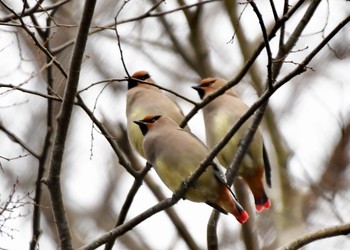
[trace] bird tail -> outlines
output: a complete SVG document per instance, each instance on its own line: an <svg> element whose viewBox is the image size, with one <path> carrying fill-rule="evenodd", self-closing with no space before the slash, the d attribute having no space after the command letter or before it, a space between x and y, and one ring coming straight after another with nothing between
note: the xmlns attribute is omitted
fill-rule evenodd
<svg viewBox="0 0 350 250"><path fill-rule="evenodd" d="M255 206L257 211L260 212L264 210L265 209L269 209L271 205L271 201L270 200L266 195L265 192L263 198L258 200L256 198L255 201Z"/></svg>
<svg viewBox="0 0 350 250"><path fill-rule="evenodd" d="M220 192L221 196L216 200L216 204L226 211L226 212L230 213L235 216L235 217L239 223L243 224L244 223L248 220L249 216L248 214L238 202L232 194L229 188L225 186L222 186L222 191Z"/></svg>
<svg viewBox="0 0 350 250"><path fill-rule="evenodd" d="M263 180L262 176L242 176L245 181L248 185L250 189L253 194L255 202L255 207L258 212L260 212L264 210L265 209L269 209L271 205L271 202L267 195L266 195L264 187Z"/></svg>

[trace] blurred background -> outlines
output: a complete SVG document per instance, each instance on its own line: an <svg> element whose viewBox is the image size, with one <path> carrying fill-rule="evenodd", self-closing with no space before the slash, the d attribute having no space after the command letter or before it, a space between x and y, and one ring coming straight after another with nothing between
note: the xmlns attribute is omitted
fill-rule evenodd
<svg viewBox="0 0 350 250"><path fill-rule="evenodd" d="M80 96L94 115L109 131L135 169L141 169L146 163L129 146L125 132L126 120L125 114L126 78L122 57L129 75L139 70L147 70L158 84L199 103L198 94L190 88L206 76L216 76L232 80L262 41L262 33L257 16L249 4L243 1L194 1L186 0L166 1L144 0L117 1L105 0L97 3L84 57L79 85ZM242 228L232 216L220 216L218 227L219 249L274 249L304 234L329 226L349 222L350 136L350 73L350 30L347 24L312 61L305 72L289 81L272 96L261 126L272 166L272 188L267 191L272 200L272 208L260 214L251 214L248 237L242 237ZM32 241L34 216L40 217L40 238L34 249L57 249L58 240L46 187L39 180L47 174L52 139L66 81L62 72L54 64L54 59L68 72L70 59L83 7L83 1L24 1L0 1L0 249L27 249ZM75 248L84 245L113 228L134 179L119 163L118 158L106 139L83 109L77 105L74 109L65 151L61 176L64 200ZM149 218L117 240L113 249L206 249L206 225L212 209L208 205L181 200L171 209L185 226L194 242L192 247L175 226L168 214L163 211ZM350 14L350 3L344 0L322 1L307 21L307 26L282 62L277 81L291 72L324 38L341 21ZM129 212L126 221L159 202L159 197L171 197L171 193L151 169L136 195ZM236 89L244 101L250 105L256 101L263 91L267 77L267 57L264 49ZM305 13L315 1L305 1L270 42L273 57L280 52L282 43L291 38ZM301 1L256 1L268 32L275 26L275 20L271 6L273 2L280 18L284 9L292 8ZM309 244L305 249L350 249L349 237L341 236ZM193 132L205 142L205 135L201 111L189 123ZM192 104L170 94L187 113L193 108ZM117 28L122 54L119 48L114 19L119 11ZM42 191L38 204L37 187L39 182ZM47 56L35 41L39 42L52 57ZM249 204L254 199L247 193ZM256 243L249 247L248 242Z"/></svg>

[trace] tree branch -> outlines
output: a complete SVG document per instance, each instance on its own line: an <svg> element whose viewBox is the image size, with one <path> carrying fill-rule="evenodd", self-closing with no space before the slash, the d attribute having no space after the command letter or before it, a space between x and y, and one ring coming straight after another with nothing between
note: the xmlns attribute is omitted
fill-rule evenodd
<svg viewBox="0 0 350 250"><path fill-rule="evenodd" d="M22 17L22 18L26 16L31 15L35 13L44 12L55 9L73 0L62 0L62 1L55 3L47 7L43 7L39 8L41 6L37 4L31 8L26 10L20 14L22 15L20 17L19 14L11 14L7 16L0 18L0 23L5 23L7 22L16 20Z"/></svg>
<svg viewBox="0 0 350 250"><path fill-rule="evenodd" d="M0 88L9 88L13 90L9 90L7 91L17 90L22 92L27 93L38 96L48 99L54 100L57 101L62 101L62 98L56 95L53 93L51 93L55 95L53 95L40 93L41 92L26 89L10 84L6 84L0 83Z"/></svg>
<svg viewBox="0 0 350 250"><path fill-rule="evenodd" d="M220 0L207 0L205 1L201 1L196 3L178 7L168 11L160 11L156 13L152 13L154 10L154 6L157 5L158 7L158 2L154 3L156 4L152 6L152 8L145 12L145 13L133 18L122 20L117 23L117 25L118 25L131 22L139 21L143 19L155 17L160 17L177 12L182 10L187 9L201 5L213 2L222 1ZM73 38L72 40L66 42L66 43L62 44L54 49L53 50L53 54L56 54L74 44L75 40ZM106 24L102 27L98 27L89 33L91 35L107 29L114 29L115 25L115 22Z"/></svg>
<svg viewBox="0 0 350 250"><path fill-rule="evenodd" d="M318 231L304 235L297 239L296 239L282 247L278 248L277 250L294 250L299 249L304 246L317 240L324 239L337 236L345 235L349 235L350 233L350 225L349 223L347 224L330 227L318 230Z"/></svg>
<svg viewBox="0 0 350 250"><path fill-rule="evenodd" d="M119 214L117 224L116 222L115 228L123 224L125 220L130 208L136 194L143 182L143 180L146 175L152 167L152 165L151 164L147 162L146 165L139 175L135 178L132 186L129 191L125 201L122 206L121 210ZM112 249L115 242L115 238L111 238L106 244L105 246L105 250L110 250Z"/></svg>
<svg viewBox="0 0 350 250"><path fill-rule="evenodd" d="M41 219L41 213L42 191L42 180L50 151L51 141L53 133L54 120L53 105L53 99L47 97L47 104L46 127L46 133L42 148L42 151L40 155L38 168L36 182L34 201L33 219L32 230L32 239L30 243L30 250L36 250L39 244L39 237L41 233L41 229L40 225ZM47 64L46 72L47 78L47 96L51 96L54 94L53 89L53 84L54 80L53 75L53 69L50 58L46 56ZM49 38L50 38L51 33L49 28L43 32L44 38L47 42L45 44L47 50L50 51L51 42ZM46 19L47 27L50 27L52 19L57 9L53 10L51 16Z"/></svg>
<svg viewBox="0 0 350 250"><path fill-rule="evenodd" d="M207 246L208 250L218 250L218 242L217 229L220 213L220 212L214 209L213 209L210 217L207 224Z"/></svg>
<svg viewBox="0 0 350 250"><path fill-rule="evenodd" d="M271 88L274 81L275 80L272 75L272 54L266 29L262 16L254 1L250 0L249 3L252 7L259 21L260 26L262 31L264 42L267 54L268 63L267 68L267 85Z"/></svg>
<svg viewBox="0 0 350 250"><path fill-rule="evenodd" d="M41 158L40 157L39 154L38 154L28 147L25 142L24 142L15 134L10 131L0 122L0 130L1 130L13 141L18 144L24 149L30 153L31 155L37 159Z"/></svg>
<svg viewBox="0 0 350 250"><path fill-rule="evenodd" d="M67 78L67 74L65 70L62 66L53 56L39 41L36 37L34 32L31 32L31 31L24 22L22 18L22 16L20 16L12 9L6 4L2 1L1 2L1 3L4 7L15 15L19 20L21 24L21 26L25 31L31 38L36 46L48 57L52 60L55 65L59 70L65 78Z"/></svg>
<svg viewBox="0 0 350 250"><path fill-rule="evenodd" d="M119 162L127 171L130 174L134 177L137 177L138 174L136 170L134 169L133 168L125 157L122 151L119 146L115 141L110 135L107 130L102 124L101 122L97 120L93 113L89 109L84 102L79 94L77 94L78 104L85 112L96 125L97 125L101 132L105 137L107 139L118 158Z"/></svg>
<svg viewBox="0 0 350 250"><path fill-rule="evenodd" d="M322 0L313 0L315 1L311 1L311 2L302 18L297 26L286 43L281 47L280 48L276 57L274 60L275 62L273 65L273 72L276 77L279 73L283 65L283 60L290 52L300 37L301 34L311 19L318 6L321 1Z"/></svg>
<svg viewBox="0 0 350 250"><path fill-rule="evenodd" d="M71 235L68 221L67 219L62 196L60 176L61 172L64 150L75 98L80 75L81 66L84 52L88 36L88 32L94 11L96 0L86 0L83 13L77 36L77 40L76 45L73 51L68 77L63 100L58 117L57 129L54 140L48 175L46 181L50 194L53 213L60 241L60 247L67 250L72 249Z"/></svg>

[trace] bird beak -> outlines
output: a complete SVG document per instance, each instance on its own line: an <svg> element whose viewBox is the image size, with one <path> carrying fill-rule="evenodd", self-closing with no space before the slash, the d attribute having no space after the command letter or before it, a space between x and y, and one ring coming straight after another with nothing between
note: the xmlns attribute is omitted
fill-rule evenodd
<svg viewBox="0 0 350 250"><path fill-rule="evenodd" d="M138 81L137 81L133 79L129 78L128 81L128 90L137 86L138 85Z"/></svg>
<svg viewBox="0 0 350 250"><path fill-rule="evenodd" d="M199 91L203 89L198 85L194 85L196 86L191 86L192 88L198 91Z"/></svg>
<svg viewBox="0 0 350 250"><path fill-rule="evenodd" d="M143 135L145 136L148 131L148 127L146 123L144 121L140 120L135 120L137 121L133 121L134 123L138 125Z"/></svg>
<svg viewBox="0 0 350 250"><path fill-rule="evenodd" d="M203 99L205 94L205 91L201 86L197 85L196 86L192 86L192 88L196 90L198 92L200 99Z"/></svg>
<svg viewBox="0 0 350 250"><path fill-rule="evenodd" d="M141 120L135 120L137 121L132 121L139 126L142 126L146 124Z"/></svg>

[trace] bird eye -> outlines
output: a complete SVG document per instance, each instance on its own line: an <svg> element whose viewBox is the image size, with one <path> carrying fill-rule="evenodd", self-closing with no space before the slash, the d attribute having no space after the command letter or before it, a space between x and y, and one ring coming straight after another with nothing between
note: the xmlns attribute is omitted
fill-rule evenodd
<svg viewBox="0 0 350 250"><path fill-rule="evenodd" d="M150 76L149 74L145 74L139 77L137 78L141 80L145 80L151 77Z"/></svg>
<svg viewBox="0 0 350 250"><path fill-rule="evenodd" d="M153 123L158 120L161 116L159 114L158 116L154 116L151 120L152 124Z"/></svg>
<svg viewBox="0 0 350 250"><path fill-rule="evenodd" d="M204 87L209 87L213 85L215 81L216 80L211 80L213 81L209 81L204 83L203 82L201 86Z"/></svg>

